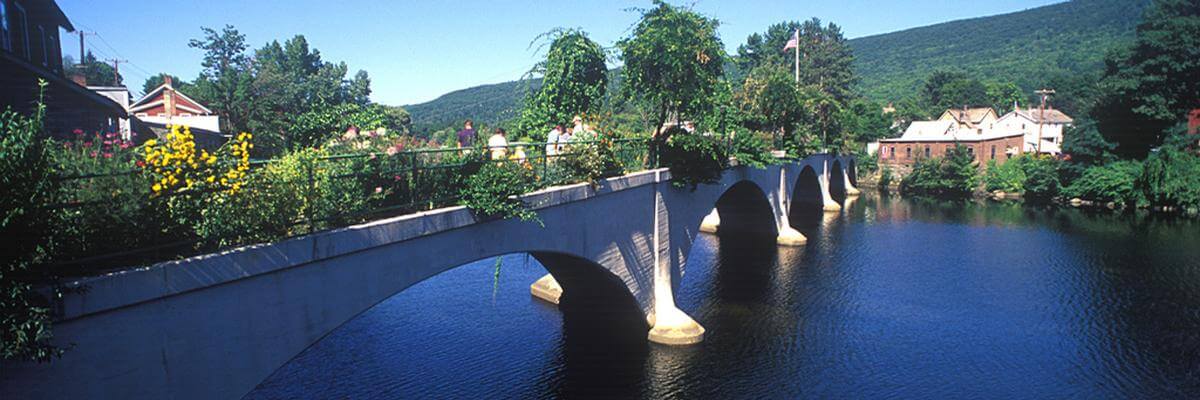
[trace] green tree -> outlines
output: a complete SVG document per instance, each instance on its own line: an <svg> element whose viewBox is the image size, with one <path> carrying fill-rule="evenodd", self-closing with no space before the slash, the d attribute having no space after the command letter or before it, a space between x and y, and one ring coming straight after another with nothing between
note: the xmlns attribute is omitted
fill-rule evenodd
<svg viewBox="0 0 1200 400"><path fill-rule="evenodd" d="M542 76L542 85L527 100L520 117L519 131L538 140L543 140L550 128L557 124L567 124L575 115L594 115L600 112L606 93L608 81L604 50L599 44L591 40L583 31L572 29L558 29L545 34L552 39L545 60L535 65L529 74Z"/></svg>
<svg viewBox="0 0 1200 400"><path fill-rule="evenodd" d="M191 93L194 88L193 85L176 76L164 73L161 73L150 77L143 83L142 94L147 94L162 85L165 81L165 77L170 77L172 81L172 86L178 91L187 95L191 96Z"/></svg>
<svg viewBox="0 0 1200 400"><path fill-rule="evenodd" d="M672 6L660 0L656 0L654 8L644 11L631 36L617 43L625 65L622 71L624 95L649 110L655 139L660 144L666 141L671 134L662 130L664 122L672 115L680 120L699 117L712 109L714 94L718 91L725 58L724 47L717 34L718 21L704 17L688 9Z"/></svg>
<svg viewBox="0 0 1200 400"><path fill-rule="evenodd" d="M202 28L204 38L191 40L188 46L205 51L202 63L203 70L195 82L197 100L206 104L221 117L222 132L241 132L249 130L250 124L260 100L254 95L252 87L253 79L251 60L246 54L245 36L227 24L220 32L210 28Z"/></svg>
<svg viewBox="0 0 1200 400"><path fill-rule="evenodd" d="M979 81L962 72L954 71L939 71L933 72L922 87L921 99L926 105L927 115L937 115L948 109L957 109L966 106L982 106L991 104L987 86Z"/></svg>
<svg viewBox="0 0 1200 400"><path fill-rule="evenodd" d="M1117 144L1117 152L1124 156L1139 157L1163 142L1165 130L1186 118L1186 112L1200 107L1200 9L1194 0L1155 0L1146 10L1138 27L1136 40L1131 47L1110 53L1101 87L1105 93L1093 113L1101 125L1101 132L1110 140Z"/></svg>
<svg viewBox="0 0 1200 400"><path fill-rule="evenodd" d="M1015 83L1009 82L988 82L985 85L989 105L1001 115L1005 114L1013 110L1014 104L1019 104L1027 98Z"/></svg>
<svg viewBox="0 0 1200 400"><path fill-rule="evenodd" d="M799 90L790 73L776 64L764 64L754 68L746 78L741 89L735 96L741 110L747 117L747 126L752 129L781 133L781 140L790 141L798 123L803 120L807 111Z"/></svg>
<svg viewBox="0 0 1200 400"><path fill-rule="evenodd" d="M844 133L845 147L849 146L851 142L864 143L890 137L892 133L892 127L893 121L890 115L885 115L882 106L872 101L862 98L854 98L838 114L837 118Z"/></svg>
<svg viewBox="0 0 1200 400"><path fill-rule="evenodd" d="M795 62L794 50L783 51L784 46L799 29L800 69L800 84L813 86L830 95L843 104L854 96L852 88L857 81L853 66L854 55L838 25L832 23L823 25L819 19L814 18L803 22L791 21L771 25L764 34L754 33L748 37L746 43L739 46L735 63L742 71L751 71L763 65L770 64L779 66L792 73Z"/></svg>
<svg viewBox="0 0 1200 400"><path fill-rule="evenodd" d="M76 63L74 59L70 56L64 57L63 63L65 68L65 72L68 77L78 74L85 76L88 86L119 86L123 81L123 77L115 73L113 66L98 60L92 52L88 50L81 63Z"/></svg>

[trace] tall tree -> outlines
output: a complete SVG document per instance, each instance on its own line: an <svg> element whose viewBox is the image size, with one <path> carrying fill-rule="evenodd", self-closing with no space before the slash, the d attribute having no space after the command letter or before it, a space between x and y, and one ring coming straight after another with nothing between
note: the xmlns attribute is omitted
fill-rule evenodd
<svg viewBox="0 0 1200 400"><path fill-rule="evenodd" d="M960 108L966 106L979 106L990 105L987 87L982 83L963 72L939 70L931 74L922 87L920 99L925 105L928 115L937 115L949 108Z"/></svg>
<svg viewBox="0 0 1200 400"><path fill-rule="evenodd" d="M785 65L790 72L794 66L795 56L790 50L786 52L782 49L799 29L800 67L800 84L817 87L840 102L844 103L854 96L852 86L858 81L853 69L854 56L839 26L831 23L823 25L819 19L814 18L803 22L791 21L771 25L764 34L755 33L749 36L746 43L739 46L735 63L746 72L764 64Z"/></svg>
<svg viewBox="0 0 1200 400"><path fill-rule="evenodd" d="M542 139L552 125L568 123L576 115L599 113L602 107L608 84L606 60L603 48L580 30L569 29L552 31L547 34L551 41L545 60L535 65L530 75L542 75L542 85L528 98L520 116L519 130L530 137Z"/></svg>
<svg viewBox="0 0 1200 400"><path fill-rule="evenodd" d="M798 123L803 120L806 112L799 88L794 81L792 74L777 64L766 63L755 67L746 78L741 89L735 97L740 108L747 117L747 126L752 129L768 131L781 134L783 140L790 141Z"/></svg>
<svg viewBox="0 0 1200 400"><path fill-rule="evenodd" d="M253 78L251 60L246 54L245 36L227 24L220 32L210 28L202 28L204 38L190 40L189 47L201 49L204 53L202 64L203 69L195 83L197 100L207 104L221 117L222 132L247 132L257 104L252 88Z"/></svg>
<svg viewBox="0 0 1200 400"><path fill-rule="evenodd" d="M718 21L704 17L689 9L672 6L660 0L654 0L655 7L644 11L631 36L618 42L617 47L621 50L624 63L622 92L651 111L654 135L659 144L669 139L662 132L663 123L671 116L681 119L698 118L713 107L713 96L719 88L726 54L717 33Z"/></svg>
<svg viewBox="0 0 1200 400"><path fill-rule="evenodd" d="M1093 113L1100 126L1101 133L1117 144L1117 153L1129 157L1140 157L1154 147L1163 143L1166 129L1186 118L1186 112L1200 107L1200 7L1195 0L1155 0L1145 11L1142 22L1137 26L1137 36L1132 47L1111 53L1108 58L1105 76L1100 88L1105 93Z"/></svg>

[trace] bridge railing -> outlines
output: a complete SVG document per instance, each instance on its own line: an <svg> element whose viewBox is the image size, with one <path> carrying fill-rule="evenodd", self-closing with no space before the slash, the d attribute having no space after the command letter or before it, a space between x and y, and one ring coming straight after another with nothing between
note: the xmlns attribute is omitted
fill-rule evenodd
<svg viewBox="0 0 1200 400"><path fill-rule="evenodd" d="M87 275L217 251L243 245L273 241L371 220L455 205L468 177L488 158L488 148L460 148L419 149L396 152L367 152L251 161L245 197L239 204L213 204L229 198L209 195L214 192L151 192L152 181L140 169L59 177L62 195L52 207L64 217L49 270L57 276ZM600 143L596 141L572 141L556 154L547 154L548 143L509 143L507 154L525 156L511 161L526 164L545 187L583 181L560 161L579 156L579 148ZM649 139L635 138L609 141L625 173L650 168ZM270 209L281 204L299 208L295 211ZM270 218L277 215L291 216L287 218Z"/></svg>

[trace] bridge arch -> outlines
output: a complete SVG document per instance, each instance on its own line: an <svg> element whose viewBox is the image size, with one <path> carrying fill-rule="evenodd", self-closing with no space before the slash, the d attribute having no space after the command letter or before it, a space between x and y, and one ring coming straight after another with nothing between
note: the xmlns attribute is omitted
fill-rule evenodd
<svg viewBox="0 0 1200 400"><path fill-rule="evenodd" d="M778 225L768 195L759 185L752 181L742 180L728 187L715 202L714 207L720 219L720 223L716 233L722 235L731 234L763 236L774 237L778 235Z"/></svg>
<svg viewBox="0 0 1200 400"><path fill-rule="evenodd" d="M844 203L848 195L847 186L847 182L848 176L840 158L835 158L830 164L830 169L828 177L829 183L829 191L830 195L835 202L839 204Z"/></svg>

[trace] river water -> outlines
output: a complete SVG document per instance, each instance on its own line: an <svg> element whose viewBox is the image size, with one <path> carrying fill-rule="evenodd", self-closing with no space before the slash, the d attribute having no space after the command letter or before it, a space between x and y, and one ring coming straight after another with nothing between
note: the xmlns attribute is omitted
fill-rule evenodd
<svg viewBox="0 0 1200 400"><path fill-rule="evenodd" d="M677 305L709 330L703 343L686 348L648 344L636 318L583 309L561 310L530 297L527 286L546 272L531 257L505 255L496 280L494 258L451 270L408 289L354 319L288 363L246 397L253 399L300 398L816 398L1200 398L1200 222L1143 215L1091 214L1075 209L1035 209L1013 204L926 201L865 194L834 216L818 212L793 216L793 222L810 240L804 248L779 248L769 241L703 235L698 239L676 296Z"/></svg>

